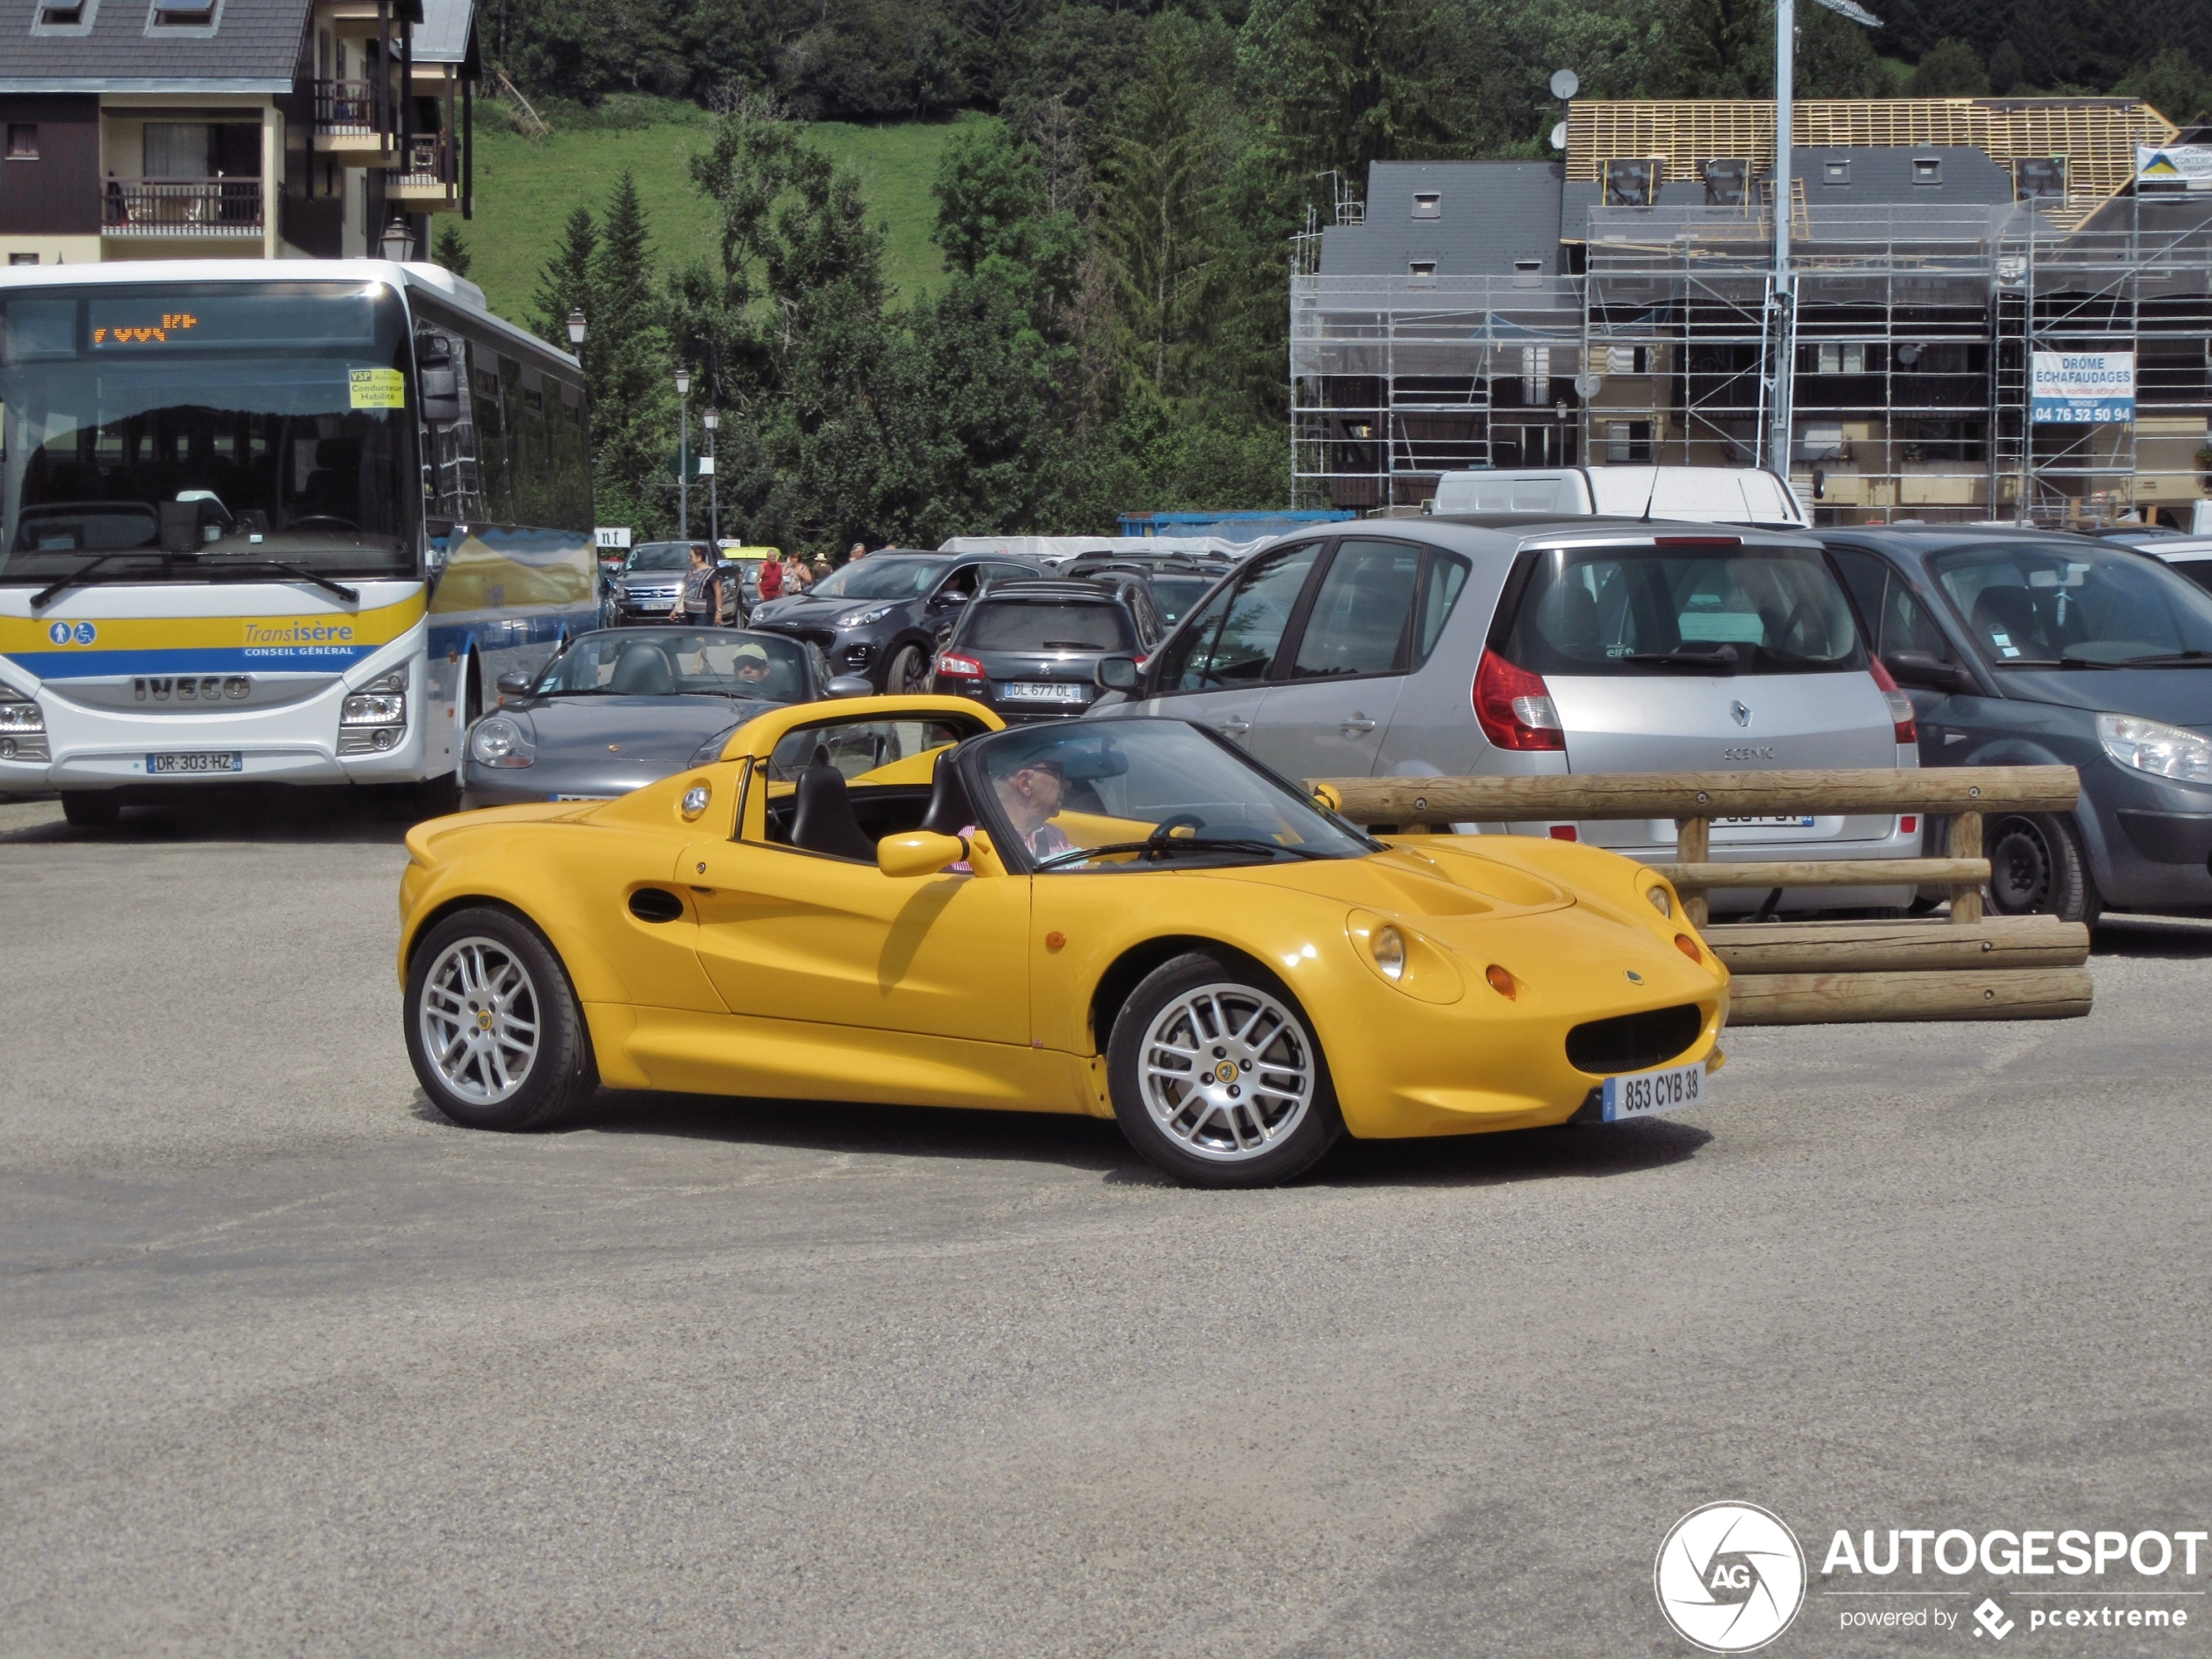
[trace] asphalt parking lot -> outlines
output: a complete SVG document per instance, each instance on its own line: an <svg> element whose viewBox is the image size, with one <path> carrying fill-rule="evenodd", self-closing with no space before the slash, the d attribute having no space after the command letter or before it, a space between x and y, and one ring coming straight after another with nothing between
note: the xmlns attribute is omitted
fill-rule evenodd
<svg viewBox="0 0 2212 1659"><path fill-rule="evenodd" d="M330 806L129 814L118 833L79 836L40 803L0 806L0 985L6 1044L0 1128L0 1654L1606 1656L1685 1653L1653 1605L1651 1558L1669 1524L1700 1502L1739 1497L1784 1515L1814 1560L1837 1527L2202 1527L2212 1508L2204 1012L2212 987L2212 924L2120 924L2100 935L2094 1016L2073 1022L1736 1032L1712 1105L1693 1116L1607 1129L1342 1149L1303 1185L1249 1195L1181 1190L1154 1178L1103 1122L616 1095L564 1132L505 1138L453 1129L421 1102L401 1050L392 961L401 818ZM1970 1631L1845 1635L1819 1582L1777 1655L1967 1647ZM2041 1654L2204 1651L2212 1604L2185 1635L2020 1642Z"/></svg>

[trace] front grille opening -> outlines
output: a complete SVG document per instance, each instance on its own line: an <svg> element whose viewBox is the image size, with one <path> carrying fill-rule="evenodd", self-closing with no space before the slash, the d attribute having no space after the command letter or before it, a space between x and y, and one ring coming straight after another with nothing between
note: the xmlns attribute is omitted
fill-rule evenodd
<svg viewBox="0 0 2212 1659"><path fill-rule="evenodd" d="M1655 1067L1684 1052L1697 1041L1704 1021L1696 1005L1683 1005L1584 1023L1571 1029L1565 1049L1571 1064L1582 1072L1602 1075L1635 1071Z"/></svg>

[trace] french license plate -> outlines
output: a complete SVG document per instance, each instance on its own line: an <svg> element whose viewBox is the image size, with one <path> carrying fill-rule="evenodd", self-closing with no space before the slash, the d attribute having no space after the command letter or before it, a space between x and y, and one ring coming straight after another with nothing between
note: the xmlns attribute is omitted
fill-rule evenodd
<svg viewBox="0 0 2212 1659"><path fill-rule="evenodd" d="M1760 827L1786 827L1810 828L1817 825L1815 817L1808 815L1771 815L1768 816L1743 816L1716 818L1711 821L1714 828Z"/></svg>
<svg viewBox="0 0 2212 1659"><path fill-rule="evenodd" d="M1002 695L1009 700L1021 700L1081 703L1089 701L1087 688L1075 682L1040 683L1011 682L1004 686Z"/></svg>
<svg viewBox="0 0 2212 1659"><path fill-rule="evenodd" d="M1604 1122L1618 1122L1701 1104L1710 1084L1703 1062L1608 1079L1602 1083L1602 1115Z"/></svg>
<svg viewBox="0 0 2212 1659"><path fill-rule="evenodd" d="M146 770L149 775L243 772L242 754L237 752L185 752L150 753L147 757Z"/></svg>

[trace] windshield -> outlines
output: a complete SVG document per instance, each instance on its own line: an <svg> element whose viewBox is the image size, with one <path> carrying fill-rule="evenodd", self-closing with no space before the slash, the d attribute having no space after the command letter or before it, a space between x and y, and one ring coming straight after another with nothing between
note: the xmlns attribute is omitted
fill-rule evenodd
<svg viewBox="0 0 2212 1659"><path fill-rule="evenodd" d="M809 589L812 596L862 599L903 599L927 596L951 566L942 560L876 556L849 563Z"/></svg>
<svg viewBox="0 0 2212 1659"><path fill-rule="evenodd" d="M1115 603L1058 602L1053 603L1002 601L981 604L970 611L958 643L976 650L1110 651L1132 649L1136 640L1122 608Z"/></svg>
<svg viewBox="0 0 2212 1659"><path fill-rule="evenodd" d="M2197 653L2212 654L2212 596L2153 556L2086 543L1975 546L1939 554L1929 561L1939 584L1988 660L1998 667L2081 664L2109 664Z"/></svg>
<svg viewBox="0 0 2212 1659"><path fill-rule="evenodd" d="M1678 673L1685 671L1724 673L1831 672L1865 667L1865 660L1845 597L1822 556L1815 550L1750 547L1660 548L1569 548L1541 553L1517 610L1504 652L1513 663L1535 672L1572 677Z"/></svg>
<svg viewBox="0 0 2212 1659"><path fill-rule="evenodd" d="M1159 608L1163 625L1170 625L1178 620L1209 591L1219 578L1216 576L1154 576L1150 582Z"/></svg>
<svg viewBox="0 0 2212 1659"><path fill-rule="evenodd" d="M599 695L659 696L715 694L786 704L807 700L812 693L803 645L774 636L724 630L631 629L591 632L576 638L548 665L533 694L541 697Z"/></svg>
<svg viewBox="0 0 2212 1659"><path fill-rule="evenodd" d="M691 543L680 542L644 543L634 549L626 564L627 569L636 570L684 570L689 568L691 561Z"/></svg>
<svg viewBox="0 0 2212 1659"><path fill-rule="evenodd" d="M282 282L250 286L181 282L153 287L15 290L0 300L0 580L42 583L97 566L104 577L202 577L224 562L286 561L328 575L413 575L421 496L405 311L396 293L380 285Z"/></svg>
<svg viewBox="0 0 2212 1659"><path fill-rule="evenodd" d="M1362 856L1377 847L1283 781L1190 724L1166 718L1132 718L1009 732L980 741L974 752L1001 815L1019 840L1033 867L1049 871L1113 871Z"/></svg>

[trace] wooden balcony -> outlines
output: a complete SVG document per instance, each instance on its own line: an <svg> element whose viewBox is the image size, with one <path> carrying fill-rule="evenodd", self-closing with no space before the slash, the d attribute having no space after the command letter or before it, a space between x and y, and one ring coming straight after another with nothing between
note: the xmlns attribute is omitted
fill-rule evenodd
<svg viewBox="0 0 2212 1659"><path fill-rule="evenodd" d="M111 238L212 239L260 239L263 234L262 185L258 179L111 179L104 185L102 234Z"/></svg>
<svg viewBox="0 0 2212 1659"><path fill-rule="evenodd" d="M403 163L391 167L386 173L386 199L388 203L401 204L413 212L457 211L460 206L460 182L457 149L449 132L410 134Z"/></svg>
<svg viewBox="0 0 2212 1659"><path fill-rule="evenodd" d="M350 166L387 166L396 159L394 104L389 89L374 81L318 79L314 83L314 149Z"/></svg>

